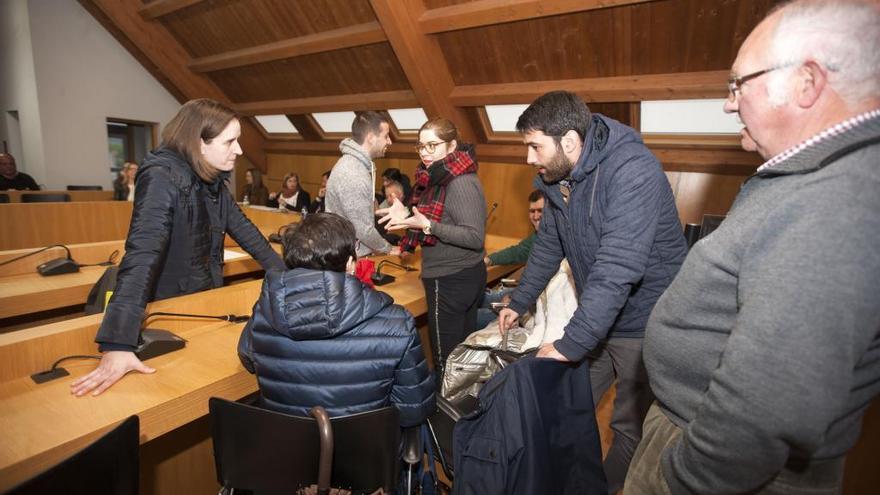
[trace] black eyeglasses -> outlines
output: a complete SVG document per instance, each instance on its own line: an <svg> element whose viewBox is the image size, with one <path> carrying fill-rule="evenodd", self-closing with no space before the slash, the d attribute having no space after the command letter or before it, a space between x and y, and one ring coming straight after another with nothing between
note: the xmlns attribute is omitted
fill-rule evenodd
<svg viewBox="0 0 880 495"><path fill-rule="evenodd" d="M727 82L729 91L728 100L732 102L736 100L736 92L741 91L742 85L749 81L757 78L772 71L780 69L787 66L777 66L755 72L739 77L730 77Z"/></svg>
<svg viewBox="0 0 880 495"><path fill-rule="evenodd" d="M446 141L439 141L441 142L436 142L420 143L415 146L415 150L420 154L423 150L429 154L434 152L437 146L446 143Z"/></svg>

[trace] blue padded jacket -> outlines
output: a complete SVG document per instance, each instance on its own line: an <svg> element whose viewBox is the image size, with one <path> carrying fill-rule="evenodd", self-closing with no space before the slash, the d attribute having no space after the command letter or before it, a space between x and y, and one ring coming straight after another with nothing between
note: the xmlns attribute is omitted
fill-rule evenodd
<svg viewBox="0 0 880 495"><path fill-rule="evenodd" d="M566 327L564 337L554 343L555 348L568 359L578 362L607 337L642 338L649 314L657 300L676 275L687 253L687 248L670 184L660 164L633 129L600 114L593 114L592 123L587 133L583 151L571 174L571 190L568 204L564 200L557 184L547 185L538 176L533 184L545 194L545 206L539 230L519 286L512 296L510 308L522 315L537 298L557 271L563 257L570 263L579 300L578 308Z"/></svg>
<svg viewBox="0 0 880 495"><path fill-rule="evenodd" d="M239 345L239 354L245 367L257 375L263 407L298 416L308 416L310 407L322 405L331 417L358 413L393 405L400 411L401 426L406 427L422 423L435 407L433 376L429 372L412 316L387 295L369 288L354 277L343 273L299 268L287 271L268 271L251 319L244 330Z"/></svg>

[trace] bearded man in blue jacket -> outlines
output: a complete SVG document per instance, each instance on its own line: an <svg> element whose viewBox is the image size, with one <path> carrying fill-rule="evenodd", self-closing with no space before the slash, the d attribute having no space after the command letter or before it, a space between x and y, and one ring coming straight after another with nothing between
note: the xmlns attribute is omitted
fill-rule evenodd
<svg viewBox="0 0 880 495"><path fill-rule="evenodd" d="M562 259L569 259L578 295L578 306L561 339L543 346L537 356L567 361L589 360L592 392L595 405L616 379L616 396L611 424L615 437L604 464L610 494L622 488L629 463L641 437L641 426L652 398L641 356L646 321L656 301L673 279L688 252L671 188L661 166L633 129L607 117L591 113L585 103L573 94L557 90L537 98L518 119L517 128L528 147L527 162L538 170L535 187L543 191L546 199L543 218L521 281L508 306L499 315L502 332L532 305L557 270Z"/></svg>

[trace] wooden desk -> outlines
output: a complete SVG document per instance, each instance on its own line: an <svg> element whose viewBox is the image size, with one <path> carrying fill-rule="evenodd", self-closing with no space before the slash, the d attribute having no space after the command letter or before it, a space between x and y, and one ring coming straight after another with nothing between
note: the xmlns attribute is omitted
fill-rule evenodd
<svg viewBox="0 0 880 495"><path fill-rule="evenodd" d="M100 191L88 190L78 191L56 190L26 191L8 190L6 191L0 191L0 193L9 195L10 203L22 203L21 196L31 194L67 194L71 197L71 202L96 201L112 201L114 193L112 190L108 191Z"/></svg>
<svg viewBox="0 0 880 495"><path fill-rule="evenodd" d="M106 267L102 266L81 268L80 272L46 277L36 273L34 267L43 262L64 255L64 249L56 248L5 266L0 267L0 319L85 304L89 291L104 272ZM113 251L119 251L118 263L124 253L124 241L119 240L94 243L68 245L73 259L82 264L91 264L107 261ZM223 269L224 276L229 277L262 271L259 263L239 248L229 247L227 251L244 254L244 258L236 258L225 263ZM0 252L0 261L12 258L31 251L31 249ZM281 248L276 244L271 245L280 253Z"/></svg>
<svg viewBox="0 0 880 495"><path fill-rule="evenodd" d="M132 203L125 201L96 201L92 202L47 203L20 203L0 204L0 250L7 250L27 248L37 248L53 244L75 244L117 240L126 238L132 211Z"/></svg>
<svg viewBox="0 0 880 495"><path fill-rule="evenodd" d="M7 489L69 456L133 413L141 417L142 483L145 493L205 493L216 489L209 430L206 419L208 398L214 396L237 400L257 391L256 378L241 367L237 354L237 342L243 325L167 317L149 320L149 327L171 330L189 341L184 350L150 360L148 364L158 370L154 375L129 374L100 397L74 398L69 393L69 382L95 368L94 361L71 361L63 365L72 376L41 385L34 384L28 375L48 368L58 357L77 354L96 354L97 347L93 340L103 315L94 315L67 321L0 335L0 429L4 433L4 441L0 443L0 490ZM249 314L263 282L256 280L203 292L150 303L147 312L164 311L210 314ZM424 290L419 279L419 272L401 273L394 283L379 288L417 316L426 311ZM490 251L512 244L518 240L492 236L486 240ZM489 267L490 278L501 278L516 267Z"/></svg>

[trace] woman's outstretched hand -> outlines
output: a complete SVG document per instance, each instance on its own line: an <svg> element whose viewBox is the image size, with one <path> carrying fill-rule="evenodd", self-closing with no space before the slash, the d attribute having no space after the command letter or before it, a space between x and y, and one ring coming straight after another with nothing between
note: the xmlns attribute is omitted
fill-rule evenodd
<svg viewBox="0 0 880 495"><path fill-rule="evenodd" d="M95 396L100 394L115 383L126 374L132 371L148 374L154 373L156 370L147 366L137 358L134 352L124 351L109 351L104 353L98 367L93 371L71 383L70 389L72 394L76 396L82 396L90 392Z"/></svg>

